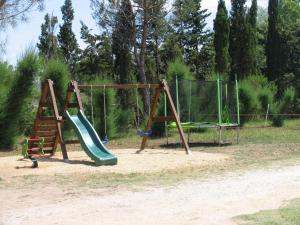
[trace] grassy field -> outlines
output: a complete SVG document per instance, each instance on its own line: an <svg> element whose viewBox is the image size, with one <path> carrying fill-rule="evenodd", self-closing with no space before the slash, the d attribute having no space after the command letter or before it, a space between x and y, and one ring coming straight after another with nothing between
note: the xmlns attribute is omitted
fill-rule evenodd
<svg viewBox="0 0 300 225"><path fill-rule="evenodd" d="M236 218L239 223L239 224L244 225L299 225L300 223L300 199L296 199L278 209L272 210L263 211L253 214L240 216Z"/></svg>

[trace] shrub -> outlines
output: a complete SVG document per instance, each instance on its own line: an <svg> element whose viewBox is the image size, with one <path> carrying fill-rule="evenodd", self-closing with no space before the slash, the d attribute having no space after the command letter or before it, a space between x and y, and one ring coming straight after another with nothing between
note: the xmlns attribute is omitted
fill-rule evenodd
<svg viewBox="0 0 300 225"><path fill-rule="evenodd" d="M178 59L175 60L175 61L168 64L167 75L167 80L172 81L173 79L174 81L177 75L178 79L182 79L191 80L193 77L192 73L190 72L190 68L180 60Z"/></svg>
<svg viewBox="0 0 300 225"><path fill-rule="evenodd" d="M54 87L56 96L58 101L59 106L60 110L63 106L65 98L67 87L70 80L70 74L68 68L68 66L64 63L58 60L54 60L52 59L47 64L43 74L43 79L51 79L54 83Z"/></svg>
<svg viewBox="0 0 300 225"><path fill-rule="evenodd" d="M1 79L0 86L0 121L3 116L3 106L7 98L7 95L9 91L12 84L14 77L14 72L11 66L10 66L6 63L0 63L0 81Z"/></svg>
<svg viewBox="0 0 300 225"><path fill-rule="evenodd" d="M292 108L292 103L294 102L295 94L295 90L292 88L288 88L284 93L282 99L274 104L271 110L273 115L272 120L272 122L273 126L278 127L282 127L284 124L284 116L279 114L283 114L289 112L289 109Z"/></svg>
<svg viewBox="0 0 300 225"><path fill-rule="evenodd" d="M38 75L40 63L37 54L33 51L29 49L24 55L18 62L17 67L17 76L15 81L10 90L6 101L4 105L3 118L0 122L0 148L10 148L10 149L14 146L16 139L21 133L20 126L20 122L23 118L25 114L26 103L29 103L29 98L32 94L33 86L35 79Z"/></svg>

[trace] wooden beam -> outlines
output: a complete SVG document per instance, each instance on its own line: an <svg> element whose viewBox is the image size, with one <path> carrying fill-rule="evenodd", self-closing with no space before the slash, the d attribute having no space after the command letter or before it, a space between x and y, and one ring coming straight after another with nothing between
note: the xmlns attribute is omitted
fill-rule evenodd
<svg viewBox="0 0 300 225"><path fill-rule="evenodd" d="M143 89L150 88L155 89L160 87L160 84L115 84L97 85L93 85L81 84L83 85L78 85L78 88L81 89L90 89L92 85L93 90L94 89L98 88L99 89L109 88L116 89L136 89L134 88Z"/></svg>
<svg viewBox="0 0 300 225"><path fill-rule="evenodd" d="M184 134L184 132L181 125L180 119L176 111L175 105L171 96L169 88L167 83L166 80L162 80L163 89L166 95L167 99L168 102L172 113L175 118L175 120L178 130L181 140L182 143L184 148L185 148L186 153L189 154L191 153L190 150L188 143Z"/></svg>

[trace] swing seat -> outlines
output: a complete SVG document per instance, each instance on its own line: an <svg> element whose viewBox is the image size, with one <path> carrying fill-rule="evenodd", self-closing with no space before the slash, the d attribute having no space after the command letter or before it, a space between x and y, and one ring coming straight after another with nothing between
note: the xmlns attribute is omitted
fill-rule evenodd
<svg viewBox="0 0 300 225"><path fill-rule="evenodd" d="M102 141L103 144L105 145L109 143L109 140L107 136L105 136L105 137Z"/></svg>
<svg viewBox="0 0 300 225"><path fill-rule="evenodd" d="M152 135L152 130L145 131L139 130L137 131L137 135L138 135L142 137L147 136L147 137Z"/></svg>

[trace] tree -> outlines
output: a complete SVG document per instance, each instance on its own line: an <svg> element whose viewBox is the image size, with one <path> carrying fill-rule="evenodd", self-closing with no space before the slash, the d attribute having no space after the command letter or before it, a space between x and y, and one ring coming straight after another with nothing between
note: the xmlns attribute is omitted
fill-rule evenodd
<svg viewBox="0 0 300 225"><path fill-rule="evenodd" d="M78 74L78 78L83 81L92 81L97 77L101 77L102 79L107 78L113 78L113 59L112 54L111 41L110 37L105 34L98 35L96 34L91 34L92 30L87 27L82 21L81 23L81 37L86 45L85 49L83 49L80 58L76 72Z"/></svg>
<svg viewBox="0 0 300 225"><path fill-rule="evenodd" d="M114 61L114 69L117 77L116 81L119 83L129 83L129 77L131 68L131 50L133 46L134 38L133 40L134 22L134 17L130 0L122 0L121 6L118 13L116 17L116 23L115 28L112 35L112 51L114 55L115 60Z"/></svg>
<svg viewBox="0 0 300 225"><path fill-rule="evenodd" d="M245 42L246 34L245 36L246 24L246 9L245 4L246 0L231 0L232 7L230 12L231 16L230 20L231 20L230 32L229 41L230 39L229 47L229 51L231 59L231 67L230 80L234 80L236 76L241 79L247 75L247 67L246 69L247 58Z"/></svg>
<svg viewBox="0 0 300 225"><path fill-rule="evenodd" d="M112 36L112 52L114 56L114 63L115 79L117 83L130 83L132 71L132 57L131 50L133 46L134 42L133 36L134 30L134 17L132 7L130 0L122 0L121 5L117 14L115 27ZM123 109L127 109L129 105L128 106L129 100L129 95L128 91L119 90L119 93L121 102L120 102Z"/></svg>
<svg viewBox="0 0 300 225"><path fill-rule="evenodd" d="M229 70L230 57L229 54L229 40L230 22L228 16L228 12L226 8L225 1L223 0L219 0L218 9L215 20L214 21L214 37L215 59L215 69L217 73L222 74L225 78L228 76Z"/></svg>
<svg viewBox="0 0 300 225"><path fill-rule="evenodd" d="M52 58L56 58L58 55L58 45L57 38L55 33L58 21L57 17L52 15L51 16L47 13L44 18L45 22L41 25L41 34L39 37L39 42L37 46L41 55L45 57L47 61Z"/></svg>
<svg viewBox="0 0 300 225"><path fill-rule="evenodd" d="M247 11L243 37L244 37L244 52L243 50L244 57L244 61L241 63L243 64L244 76L248 76L257 73L257 65L256 61L257 57L257 8L258 8L257 4L257 0L252 0L252 4L249 10Z"/></svg>
<svg viewBox="0 0 300 225"><path fill-rule="evenodd" d="M58 35L58 39L62 54L65 61L69 66L72 73L72 75L75 70L75 66L78 59L79 49L77 41L75 35L72 30L72 22L74 18L74 11L72 7L72 3L71 0L65 0L64 4L61 8L62 14L63 23L60 27L60 30Z"/></svg>
<svg viewBox="0 0 300 225"><path fill-rule="evenodd" d="M198 79L203 79L205 76L203 68L207 62L201 61L201 53L203 56L202 48L209 43L210 35L209 31L206 28L206 18L210 16L210 13L207 13L208 9L202 10L201 7L201 1L197 0L176 0L173 6L174 8L174 14L173 25L176 33L178 37L179 42L181 46L184 50L184 56L186 61L192 68L195 73Z"/></svg>
<svg viewBox="0 0 300 225"><path fill-rule="evenodd" d="M31 98L29 102L29 97L32 95L33 85L39 71L39 63L38 56L33 52L29 50L22 58L18 63L17 68L17 78L9 92L6 101L4 105L3 117L0 122L0 149L9 149L13 148L17 138L21 133L20 124L24 117L26 105L32 105Z"/></svg>
<svg viewBox="0 0 300 225"><path fill-rule="evenodd" d="M266 49L267 75L269 80L273 81L277 80L282 72L282 66L281 61L282 57L280 47L279 21L279 0L269 0L268 13L268 29L267 42Z"/></svg>

